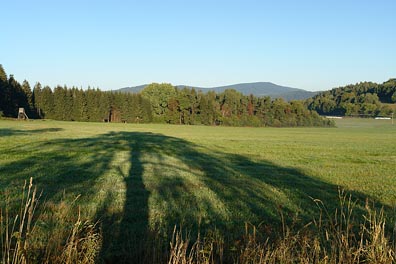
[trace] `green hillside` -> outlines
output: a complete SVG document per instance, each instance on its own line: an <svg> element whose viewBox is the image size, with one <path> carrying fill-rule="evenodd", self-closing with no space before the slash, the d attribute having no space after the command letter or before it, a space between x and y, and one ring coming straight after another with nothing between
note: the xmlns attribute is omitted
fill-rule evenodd
<svg viewBox="0 0 396 264"><path fill-rule="evenodd" d="M388 105L391 104L396 103L396 79L391 79L381 84L369 82L363 82L333 89L329 91L322 92L310 99L306 100L306 104L310 110L315 110L321 115L354 116L363 116L367 117L382 116L390 116L393 110L394 109Z"/></svg>

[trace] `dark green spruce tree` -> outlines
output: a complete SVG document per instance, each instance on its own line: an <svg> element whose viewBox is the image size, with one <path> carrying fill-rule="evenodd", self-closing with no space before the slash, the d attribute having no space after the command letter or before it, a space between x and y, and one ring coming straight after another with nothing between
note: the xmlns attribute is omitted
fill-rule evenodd
<svg viewBox="0 0 396 264"><path fill-rule="evenodd" d="M33 95L29 82L26 80L24 80L22 84L22 90L23 94L22 98L23 98L21 103L20 101L20 106L25 108L25 111L30 118L35 118L35 111Z"/></svg>
<svg viewBox="0 0 396 264"><path fill-rule="evenodd" d="M33 90L33 101L35 113L35 117L39 118L43 118L42 111L42 87L40 83L38 82L37 82L34 87Z"/></svg>
<svg viewBox="0 0 396 264"><path fill-rule="evenodd" d="M6 73L2 65L0 63L0 117L3 117L1 116L6 115L8 106L9 99L8 88L8 78Z"/></svg>

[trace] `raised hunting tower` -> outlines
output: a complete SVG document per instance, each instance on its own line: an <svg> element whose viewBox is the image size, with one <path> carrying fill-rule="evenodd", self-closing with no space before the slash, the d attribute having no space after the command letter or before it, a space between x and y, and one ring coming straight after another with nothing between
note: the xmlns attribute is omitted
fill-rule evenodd
<svg viewBox="0 0 396 264"><path fill-rule="evenodd" d="M26 113L24 108L19 108L18 113L18 120L23 120L21 119L26 120L27 120L29 119Z"/></svg>

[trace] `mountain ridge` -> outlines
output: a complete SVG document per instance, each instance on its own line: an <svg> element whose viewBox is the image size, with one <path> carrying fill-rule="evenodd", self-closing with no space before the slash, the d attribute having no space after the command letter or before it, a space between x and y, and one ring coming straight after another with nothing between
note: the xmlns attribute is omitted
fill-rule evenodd
<svg viewBox="0 0 396 264"><path fill-rule="evenodd" d="M293 100L302 100L310 98L317 94L319 92L313 92L302 89L289 87L275 84L271 82L253 82L249 83L240 83L234 84L207 88L203 87L199 87L187 85L176 85L176 87L180 89L185 88L192 88L198 91L206 92L213 91L217 93L221 93L227 89L234 89L239 92L245 95L249 95L252 94L259 97L268 96L272 98L282 98L288 101ZM115 91L138 93L145 88L148 84L141 85L132 87L125 87Z"/></svg>

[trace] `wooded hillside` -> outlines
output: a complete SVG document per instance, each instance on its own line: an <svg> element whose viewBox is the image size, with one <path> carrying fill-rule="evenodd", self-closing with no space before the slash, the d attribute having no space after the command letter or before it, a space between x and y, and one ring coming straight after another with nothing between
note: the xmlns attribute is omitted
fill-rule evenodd
<svg viewBox="0 0 396 264"><path fill-rule="evenodd" d="M396 79L391 79L386 82L379 84L371 82L363 82L333 89L329 91L322 92L312 98L306 100L306 104L309 109L317 111L317 112L322 115L355 116L389 116L393 110L387 104L392 103L396 103Z"/></svg>

